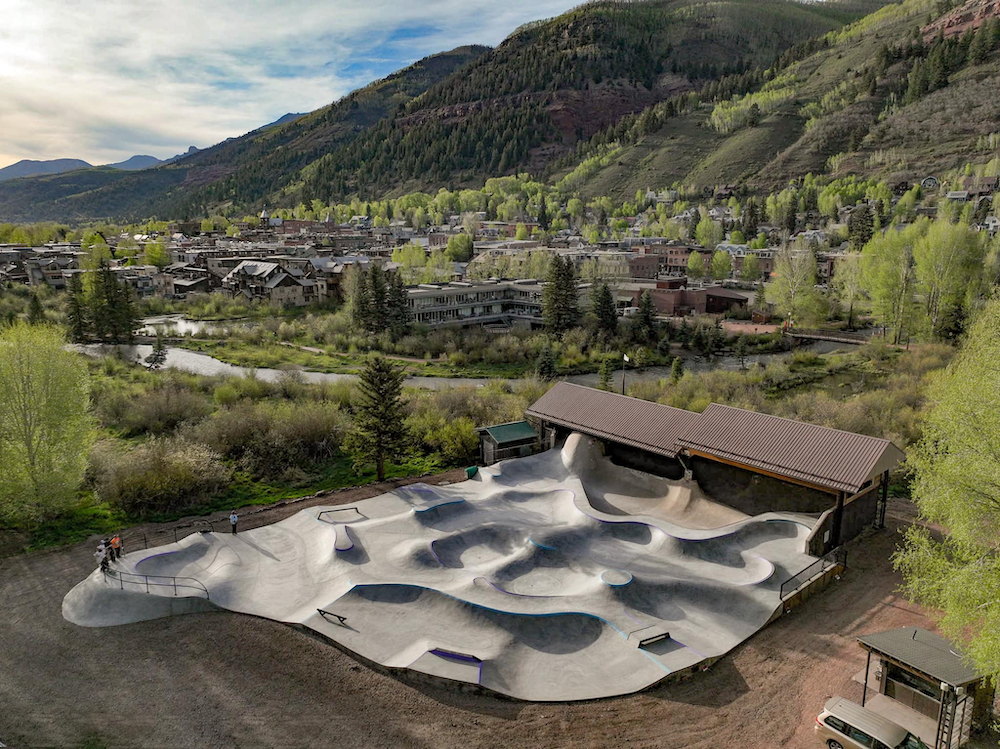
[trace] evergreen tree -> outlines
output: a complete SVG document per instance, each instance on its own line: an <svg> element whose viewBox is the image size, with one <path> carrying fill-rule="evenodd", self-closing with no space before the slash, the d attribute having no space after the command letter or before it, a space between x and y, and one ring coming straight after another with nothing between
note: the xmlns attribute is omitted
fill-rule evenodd
<svg viewBox="0 0 1000 749"><path fill-rule="evenodd" d="M391 275L387 294L388 304L389 327L394 337L399 337L409 332L411 321L411 315L408 303L408 295L399 272Z"/></svg>
<svg viewBox="0 0 1000 749"><path fill-rule="evenodd" d="M404 405L402 397L402 384L405 376L404 371L382 356L375 355L369 358L359 377L358 387L360 396L354 410L353 428L344 441L344 448L353 458L355 470L359 471L366 465L375 464L378 481L385 480L385 463L394 456L399 456L406 444L407 436Z"/></svg>
<svg viewBox="0 0 1000 749"><path fill-rule="evenodd" d="M146 357L145 362L148 368L152 370L157 370L165 364L167 356L166 347L161 335L157 335L153 348L150 354Z"/></svg>
<svg viewBox="0 0 1000 749"><path fill-rule="evenodd" d="M88 307L84 292L82 277L80 273L72 273L69 278L67 285L68 299L67 314L71 339L75 342L83 342L87 339L89 326L88 321Z"/></svg>
<svg viewBox="0 0 1000 749"><path fill-rule="evenodd" d="M373 263L367 274L367 280L369 312L367 316L368 324L367 331L374 335L386 330L389 322L387 287L385 273L381 265Z"/></svg>
<svg viewBox="0 0 1000 749"><path fill-rule="evenodd" d="M607 283L601 282L595 287L591 302L593 315L596 319L598 333L606 339L610 339L617 335L618 325L618 315L613 295Z"/></svg>
<svg viewBox="0 0 1000 749"><path fill-rule="evenodd" d="M611 357L605 357L600 364L599 373L599 389L606 391L611 391L613 382L613 363Z"/></svg>
<svg viewBox="0 0 1000 749"><path fill-rule="evenodd" d="M672 362L671 369L670 381L673 385L680 381L684 373L683 363L680 357L676 357Z"/></svg>
<svg viewBox="0 0 1000 749"><path fill-rule="evenodd" d="M537 221L541 229L545 231L549 230L550 222L547 210L546 200L543 193L540 197L540 203L537 217Z"/></svg>
<svg viewBox="0 0 1000 749"><path fill-rule="evenodd" d="M37 293L32 293L30 298L27 316L29 324L39 324L45 321L44 311L40 300Z"/></svg>
<svg viewBox="0 0 1000 749"><path fill-rule="evenodd" d="M633 325L636 337L643 341L649 342L655 339L657 330L656 309L650 291L647 289L642 292L639 300L638 309L633 321Z"/></svg>
<svg viewBox="0 0 1000 749"><path fill-rule="evenodd" d="M540 351L536 363L536 367L539 378L546 381L553 379L556 375L556 364L552 348L546 344Z"/></svg>
<svg viewBox="0 0 1000 749"><path fill-rule="evenodd" d="M749 342L746 335L740 335L737 339L734 349L735 354L739 360L741 370L746 369L746 359L749 349Z"/></svg>
<svg viewBox="0 0 1000 749"><path fill-rule="evenodd" d="M112 338L115 343L130 343L134 341L136 329L140 326L140 318L135 295L128 283L114 278L115 285L114 292L114 303L112 308L113 320L113 327Z"/></svg>
<svg viewBox="0 0 1000 749"><path fill-rule="evenodd" d="M560 336L577 324L579 316L578 298L576 284L575 268L571 259L556 255L550 264L546 285L543 291L543 318L549 331Z"/></svg>
<svg viewBox="0 0 1000 749"><path fill-rule="evenodd" d="M797 202L794 198L788 202L784 218L784 228L789 236L795 233L797 226Z"/></svg>
<svg viewBox="0 0 1000 749"><path fill-rule="evenodd" d="M873 235L873 218L870 210L867 205L858 205L851 213L848 222L848 231L850 243L854 249L859 251L866 244L870 241Z"/></svg>

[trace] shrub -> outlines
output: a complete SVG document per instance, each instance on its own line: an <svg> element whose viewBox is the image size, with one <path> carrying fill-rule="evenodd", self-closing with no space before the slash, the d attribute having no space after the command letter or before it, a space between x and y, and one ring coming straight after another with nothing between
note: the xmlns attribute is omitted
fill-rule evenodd
<svg viewBox="0 0 1000 749"><path fill-rule="evenodd" d="M123 451L120 443L105 441L98 443L91 452L90 471L93 484L99 497L113 506L130 515L140 517L156 513L176 512L208 500L222 491L231 479L231 469L222 462L219 455L204 445L175 438L157 438Z"/></svg>
<svg viewBox="0 0 1000 749"><path fill-rule="evenodd" d="M190 440L202 443L218 453L234 461L239 468L258 478L274 478L282 475L291 469L307 467L330 459L336 455L341 441L350 424L349 416L335 403L266 402L257 404L243 403L222 409L190 430L187 435Z"/></svg>

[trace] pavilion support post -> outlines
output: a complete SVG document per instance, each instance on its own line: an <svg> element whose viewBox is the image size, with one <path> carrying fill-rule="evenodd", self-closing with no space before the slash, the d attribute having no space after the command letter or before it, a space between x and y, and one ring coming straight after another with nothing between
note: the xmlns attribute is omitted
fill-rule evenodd
<svg viewBox="0 0 1000 749"><path fill-rule="evenodd" d="M862 696L861 706L864 707L865 706L866 696L868 685L868 681L870 669L871 659L871 650L868 650L866 664L864 684Z"/></svg>

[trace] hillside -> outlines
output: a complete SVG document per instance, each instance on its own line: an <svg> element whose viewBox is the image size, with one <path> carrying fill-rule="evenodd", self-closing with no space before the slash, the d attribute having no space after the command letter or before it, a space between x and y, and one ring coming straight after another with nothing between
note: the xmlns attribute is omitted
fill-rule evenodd
<svg viewBox="0 0 1000 749"><path fill-rule="evenodd" d="M264 204L291 204L316 198L328 201L355 195L370 197L416 189L479 184L490 176L526 171L541 174L572 155L579 144L630 114L730 75L762 70L796 44L831 31L881 5L885 0L831 0L821 3L774 0L645 0L629 3L602 0L582 6L556 18L527 25L517 30L495 50L471 46L431 57L328 106L286 124L235 138L162 167L117 179L95 174L72 180L48 180L38 184L8 183L0 188L0 216L9 219L120 217L201 215L223 209L250 211Z"/></svg>
<svg viewBox="0 0 1000 749"><path fill-rule="evenodd" d="M410 103L400 115L381 124L347 148L329 154L303 171L303 183L290 199L355 195L377 195L390 191L479 184L487 177L521 171L540 173L600 129L650 105L698 88L720 77L770 65L790 46L834 29L883 2L800 3L788 0L652 0L634 3L600 2L584 5L557 18L521 27L496 49Z"/></svg>
<svg viewBox="0 0 1000 749"><path fill-rule="evenodd" d="M819 39L811 53L788 61L746 96L720 97L678 114L667 115L657 106L612 133L598 135L585 155L596 154L575 171L571 186L583 196L608 195L620 198L635 195L635 191L677 183L695 188L738 182L753 188L774 189L806 174L878 176L893 181L912 180L961 168L968 162L989 162L995 138L989 137L1000 130L1000 103L993 93L1000 84L1000 2L973 0L953 9L932 0L904 0ZM653 128L639 126L643 117L656 123ZM552 178L565 177L566 168ZM749 111L756 105L753 123ZM938 41L939 29L946 41Z"/></svg>
<svg viewBox="0 0 1000 749"><path fill-rule="evenodd" d="M102 217L140 218L154 215L173 216L197 215L238 195L246 195L242 203L260 200L280 189L295 172L326 152L347 142L486 51L486 47L464 47L431 56L307 115L286 115L277 122L206 149L190 152L157 168L125 173L103 166L50 177L13 180L0 185L0 220L26 221L35 220L76 221Z"/></svg>

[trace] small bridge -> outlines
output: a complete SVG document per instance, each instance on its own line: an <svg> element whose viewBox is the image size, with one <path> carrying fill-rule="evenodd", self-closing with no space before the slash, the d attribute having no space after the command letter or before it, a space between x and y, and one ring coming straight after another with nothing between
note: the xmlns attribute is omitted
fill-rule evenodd
<svg viewBox="0 0 1000 749"><path fill-rule="evenodd" d="M802 340L827 341L850 344L861 345L871 340L873 336L867 333L830 330L794 328L790 330L783 331L783 335L788 337Z"/></svg>

